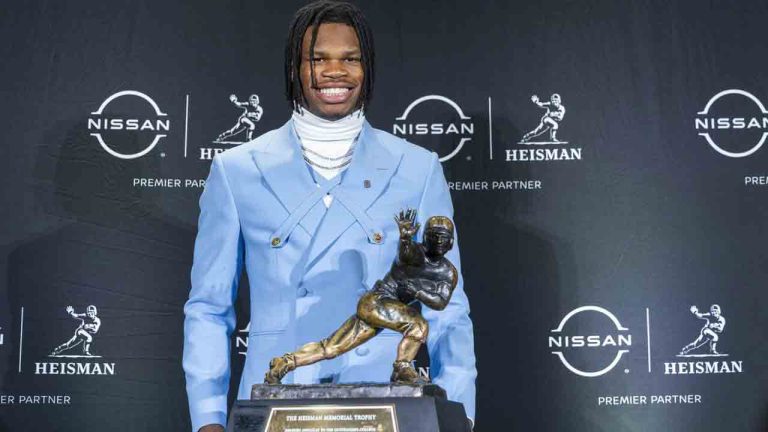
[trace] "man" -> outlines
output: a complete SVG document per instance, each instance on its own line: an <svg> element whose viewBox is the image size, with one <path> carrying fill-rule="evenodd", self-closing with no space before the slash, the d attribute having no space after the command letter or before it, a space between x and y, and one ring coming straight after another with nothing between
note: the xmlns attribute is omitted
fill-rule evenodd
<svg viewBox="0 0 768 432"><path fill-rule="evenodd" d="M556 134L559 127L559 122L563 119L565 112L565 108L561 103L560 95L555 93L551 95L550 102L541 102L536 94L531 97L532 102L541 108L546 109L546 113L541 118L539 125L533 130L524 135L520 143L527 143L531 139L549 130L550 143L559 143Z"/></svg>
<svg viewBox="0 0 768 432"><path fill-rule="evenodd" d="M101 320L97 316L97 308L93 305L89 305L86 310L86 313L80 314L75 313L73 306L67 306L66 311L71 317L80 320L80 324L76 330L72 338L63 344L55 348L49 356L58 356L63 352L77 346L82 343L83 356L91 357L90 348L93 339L93 335L97 333L101 324Z"/></svg>
<svg viewBox="0 0 768 432"><path fill-rule="evenodd" d="M710 307L710 313L699 313L697 306L691 306L691 311L696 317L707 321L707 323L703 326L697 339L684 347L681 351L680 355L685 355L709 342L709 350L711 355L718 355L717 347L717 343L719 339L719 335L723 332L726 321L721 314L720 306L715 304Z"/></svg>
<svg viewBox="0 0 768 432"><path fill-rule="evenodd" d="M216 142L221 142L228 138L233 136L247 129L247 141L251 141L254 137L256 122L260 121L263 114L263 109L260 105L258 95L252 94L249 98L248 102L239 102L236 95L232 94L229 98L232 103L244 110L233 127L217 136Z"/></svg>
<svg viewBox="0 0 768 432"><path fill-rule="evenodd" d="M403 208L416 208L419 215L453 217L449 191L437 156L365 123L364 110L369 105L374 81L374 55L372 34L360 11L352 4L319 0L300 9L293 19L286 47L286 94L295 112L283 127L215 157L200 201L201 211L195 248L190 297L186 305L184 361L193 431L221 431L226 421L226 405L229 376L229 338L235 324L233 304L243 264L250 278L251 320L247 357L237 397L248 399L251 385L261 382L271 358L327 336L390 267L398 250L399 232L390 215ZM432 381L446 389L449 398L463 403L469 417L474 417L475 379L476 375L472 328L460 270L458 246L445 255L457 268L458 281L449 305L442 311L425 310L423 314L431 329L426 343L430 352ZM396 332L384 331L369 342L344 355L290 372L283 380L294 383L384 381L389 378L399 342Z"/></svg>
<svg viewBox="0 0 768 432"><path fill-rule="evenodd" d="M443 216L431 216L427 222L423 244L414 243L413 238L419 229L414 209L400 212L395 219L400 231L400 241L397 258L391 269L384 278L376 282L373 289L361 297L357 306L357 312L346 321L330 336L319 342L310 342L296 351L273 359L264 381L268 384L279 384L287 373L299 367L334 358L366 342L387 328L401 333L403 337L399 344L390 382L425 385L428 381L419 376L412 364L420 347L427 340L428 324L417 310L409 305L418 301L435 310L443 310L448 304L458 281L458 271L444 256L452 247L454 227L451 220Z"/></svg>

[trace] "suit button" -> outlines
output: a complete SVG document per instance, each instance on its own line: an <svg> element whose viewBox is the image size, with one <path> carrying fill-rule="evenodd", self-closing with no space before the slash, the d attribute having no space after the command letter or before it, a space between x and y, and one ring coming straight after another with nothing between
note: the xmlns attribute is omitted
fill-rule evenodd
<svg viewBox="0 0 768 432"><path fill-rule="evenodd" d="M276 247L280 245L281 243L281 239L277 237L276 237L271 240L271 245L274 247Z"/></svg>
<svg viewBox="0 0 768 432"><path fill-rule="evenodd" d="M366 356L371 351L366 347L358 347L357 349L356 347L355 353L360 356Z"/></svg>
<svg viewBox="0 0 768 432"><path fill-rule="evenodd" d="M300 297L304 297L308 295L308 291L306 288L302 287L300 287L297 291L297 295Z"/></svg>
<svg viewBox="0 0 768 432"><path fill-rule="evenodd" d="M373 235L373 241L378 244L382 242L383 237L381 233L377 232L376 231Z"/></svg>

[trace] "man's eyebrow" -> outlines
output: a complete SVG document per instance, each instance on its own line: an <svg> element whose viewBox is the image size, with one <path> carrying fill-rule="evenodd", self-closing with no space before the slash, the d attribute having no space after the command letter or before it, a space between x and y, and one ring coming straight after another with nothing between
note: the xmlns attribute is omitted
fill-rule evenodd
<svg viewBox="0 0 768 432"><path fill-rule="evenodd" d="M357 55L361 55L361 50L358 48L352 48L341 51L341 56ZM321 49L315 48L314 55L317 56L327 56L331 54L327 51Z"/></svg>

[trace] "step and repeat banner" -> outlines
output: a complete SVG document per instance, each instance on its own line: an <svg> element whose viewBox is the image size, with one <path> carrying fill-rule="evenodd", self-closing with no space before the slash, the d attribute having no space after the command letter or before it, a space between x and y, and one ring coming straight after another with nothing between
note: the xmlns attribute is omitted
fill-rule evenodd
<svg viewBox="0 0 768 432"><path fill-rule="evenodd" d="M360 3L376 33L377 83L368 118L372 124L440 155L454 202L478 358L477 431L763 431L768 429L768 313L768 144L766 3L681 1L396 1ZM4 4L1 19L0 121L2 142L0 256L0 431L182 431L190 428L182 367L183 305L187 297L199 199L213 157L285 123L291 110L283 95L283 47L289 21L303 1L177 1L31 2ZM234 383L242 368L249 335L247 280L242 281L231 345ZM428 357L417 362L421 373L429 373Z"/></svg>

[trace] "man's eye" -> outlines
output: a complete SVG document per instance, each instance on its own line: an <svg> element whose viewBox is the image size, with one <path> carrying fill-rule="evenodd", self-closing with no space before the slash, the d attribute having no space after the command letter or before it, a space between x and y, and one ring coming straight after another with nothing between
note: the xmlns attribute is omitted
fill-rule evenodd
<svg viewBox="0 0 768 432"><path fill-rule="evenodd" d="M349 57L344 60L348 62L352 62L356 63L361 61L362 60L358 57Z"/></svg>
<svg viewBox="0 0 768 432"><path fill-rule="evenodd" d="M324 58L316 57L314 58L312 58L311 61L315 63L323 62L325 60Z"/></svg>

